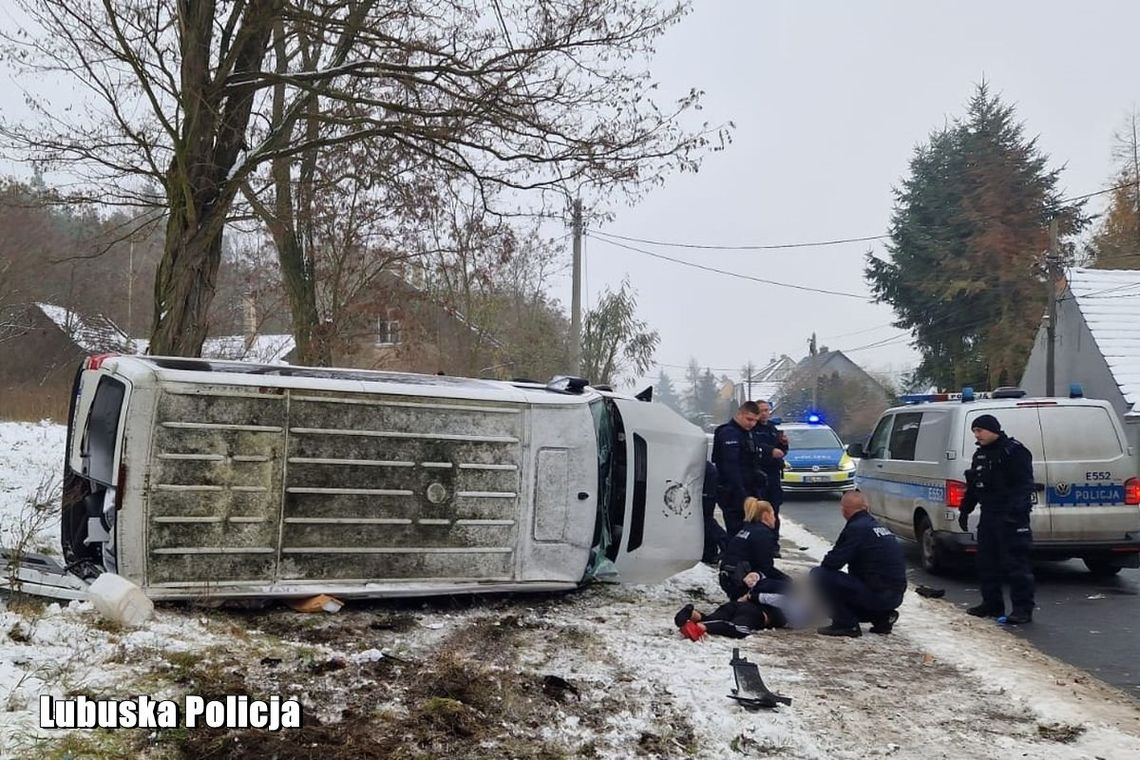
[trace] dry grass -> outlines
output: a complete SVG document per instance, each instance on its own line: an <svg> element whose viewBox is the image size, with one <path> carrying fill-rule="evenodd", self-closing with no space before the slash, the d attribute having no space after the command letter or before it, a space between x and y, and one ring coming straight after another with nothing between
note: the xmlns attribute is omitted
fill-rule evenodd
<svg viewBox="0 0 1140 760"><path fill-rule="evenodd" d="M68 390L62 387L28 386L15 386L0 389L0 420L36 422L45 419L50 419L56 422L66 422L69 400Z"/></svg>

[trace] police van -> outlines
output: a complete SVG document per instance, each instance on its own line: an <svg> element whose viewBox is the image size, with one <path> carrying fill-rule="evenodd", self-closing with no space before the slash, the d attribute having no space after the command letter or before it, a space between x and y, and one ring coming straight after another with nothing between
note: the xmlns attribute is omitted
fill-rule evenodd
<svg viewBox="0 0 1140 760"><path fill-rule="evenodd" d="M1112 575L1124 567L1140 567L1140 484L1133 454L1116 413L1107 401L1082 398L1079 386L1074 386L1069 398L1026 398L1022 389L1001 388L991 393L930 394L902 397L906 405L884 411L867 443L848 446L848 453L859 460L856 473L857 486L866 495L871 513L897 536L919 542L922 565L932 573L946 569L954 555L975 554L978 509L971 515L966 532L958 526L958 511L966 491L965 472L969 467L976 445L971 431L972 421L982 414L994 414L1007 434L1023 443L1033 455L1035 486L1031 516L1034 557L1051 559L1081 558L1093 574Z"/></svg>
<svg viewBox="0 0 1140 760"><path fill-rule="evenodd" d="M701 491L704 473L705 434L665 406L596 389L573 377L542 384L358 370L261 365L171 357L96 356L78 369L71 401L63 475L61 539L65 565L45 556L24 556L3 572L30 592L80 599L90 579L114 571L137 584L153 599L310 596L377 597L573 588L592 578L652 583L696 564L702 549Z"/></svg>
<svg viewBox="0 0 1140 760"><path fill-rule="evenodd" d="M856 464L845 450L837 434L817 416L811 414L805 423L782 423L778 428L789 437L789 449L784 459L785 465L781 479L782 488L790 492L823 492L846 491L855 488L855 476Z"/></svg>

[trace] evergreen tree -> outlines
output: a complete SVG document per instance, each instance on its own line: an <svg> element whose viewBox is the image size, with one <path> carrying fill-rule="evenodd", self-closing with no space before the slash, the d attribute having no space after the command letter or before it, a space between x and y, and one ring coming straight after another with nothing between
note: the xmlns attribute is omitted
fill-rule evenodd
<svg viewBox="0 0 1140 760"><path fill-rule="evenodd" d="M971 100L965 117L932 134L928 143L917 148L910 164L910 174L896 190L887 261L868 254L866 274L878 301L891 304L896 314L895 326L912 330L922 359L916 374L924 380L951 389L968 383L980 387L1011 383L1019 379L1045 306L1043 258L1048 246L1048 222L1056 215L1062 235L1072 235L1088 223L1078 206L1061 207L1058 185L1059 170L1047 168L1048 157L1039 150L1034 139L1026 139L1012 107L1005 104L982 83Z"/></svg>
<svg viewBox="0 0 1140 760"><path fill-rule="evenodd" d="M723 403L719 397L719 384L709 368L702 370L695 359L691 360L685 375L689 385L684 398L686 418L695 424L705 429L710 429L726 420L722 419Z"/></svg>
<svg viewBox="0 0 1140 760"><path fill-rule="evenodd" d="M671 378L662 370L654 390L654 401L661 403L673 409L679 413L684 413L683 401L675 389Z"/></svg>

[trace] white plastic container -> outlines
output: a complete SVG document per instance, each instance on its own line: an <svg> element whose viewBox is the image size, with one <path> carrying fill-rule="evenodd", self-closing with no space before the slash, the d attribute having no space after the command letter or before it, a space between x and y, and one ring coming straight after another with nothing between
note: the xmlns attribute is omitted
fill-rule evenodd
<svg viewBox="0 0 1140 760"><path fill-rule="evenodd" d="M89 597L95 607L104 617L121 625L129 627L141 625L153 616L154 604L137 585L119 575L112 573L102 573L88 587Z"/></svg>

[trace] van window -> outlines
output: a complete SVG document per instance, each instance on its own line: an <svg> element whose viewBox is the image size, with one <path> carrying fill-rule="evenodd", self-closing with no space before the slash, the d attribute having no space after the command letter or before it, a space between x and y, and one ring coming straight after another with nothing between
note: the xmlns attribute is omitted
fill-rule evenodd
<svg viewBox="0 0 1140 760"><path fill-rule="evenodd" d="M915 457L915 451L923 413L900 413L895 415L895 423L891 433L888 449L892 460L914 461Z"/></svg>
<svg viewBox="0 0 1140 760"><path fill-rule="evenodd" d="M874 459L885 457L889 433L893 416L887 415L880 420L869 441L865 453L865 457Z"/></svg>
<svg viewBox="0 0 1140 760"><path fill-rule="evenodd" d="M949 446L948 437L950 416L947 412L927 411L922 413L921 420L914 452L915 461L932 462L941 462Z"/></svg>
<svg viewBox="0 0 1140 760"><path fill-rule="evenodd" d="M91 479L102 484L109 485L114 483L114 460L120 414L125 394L125 385L121 382L105 375L99 382L89 413L81 447L81 455L85 460L84 473Z"/></svg>
<svg viewBox="0 0 1140 760"><path fill-rule="evenodd" d="M1102 407L1082 406L1040 407L1040 416L1048 459L1069 461L1111 460L1120 456L1124 450L1108 411Z"/></svg>
<svg viewBox="0 0 1140 760"><path fill-rule="evenodd" d="M1045 460L1045 455L1037 406L1011 407L1006 408L985 408L972 411L967 417L964 429L966 438L965 456L971 458L977 445L971 431L973 419L983 414L991 414L996 417L1005 433L1021 442L1033 455L1035 461Z"/></svg>

